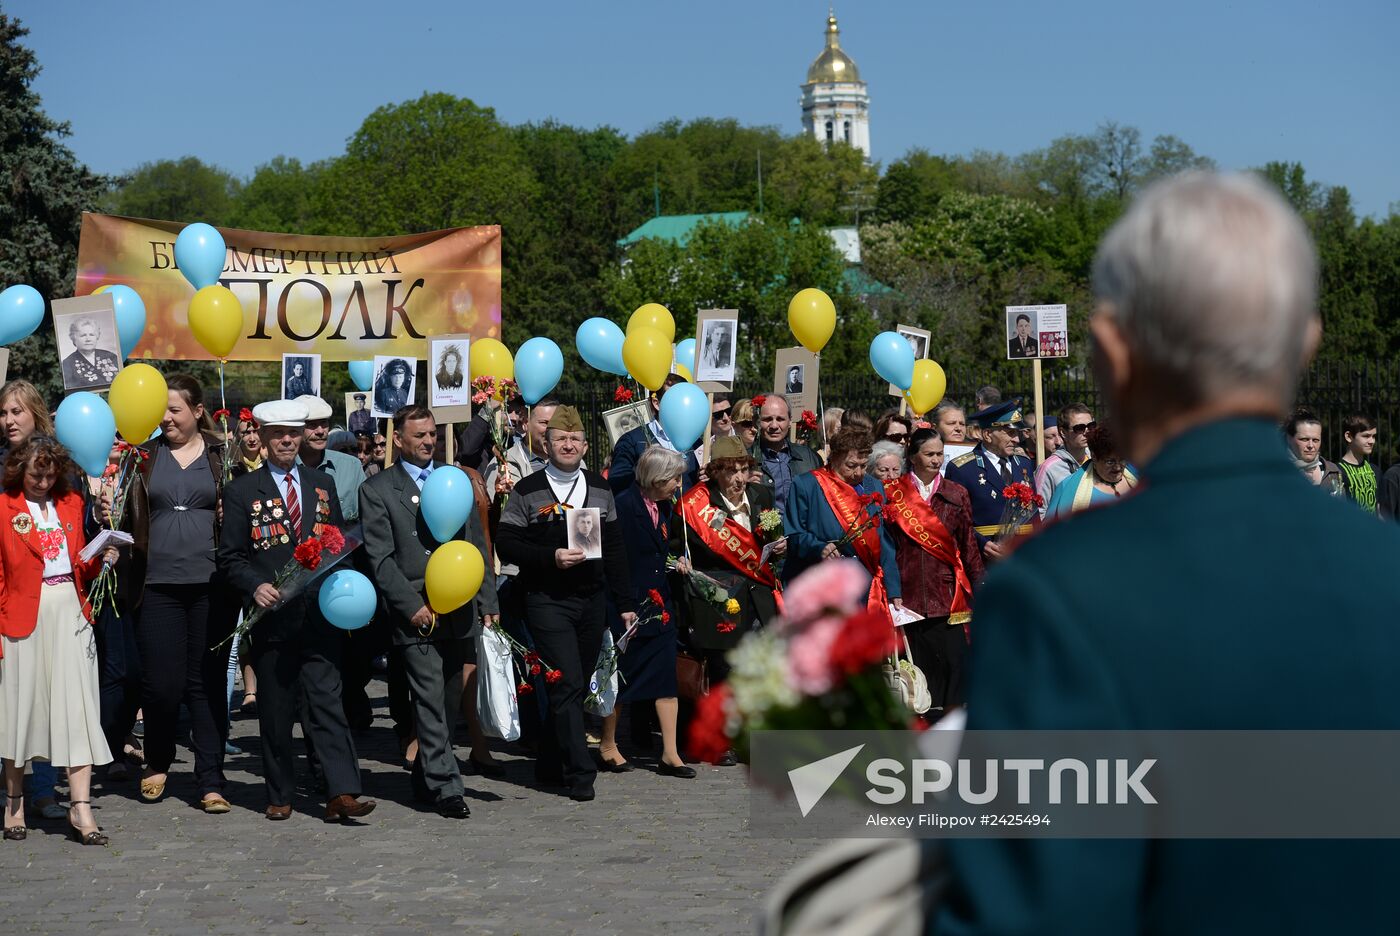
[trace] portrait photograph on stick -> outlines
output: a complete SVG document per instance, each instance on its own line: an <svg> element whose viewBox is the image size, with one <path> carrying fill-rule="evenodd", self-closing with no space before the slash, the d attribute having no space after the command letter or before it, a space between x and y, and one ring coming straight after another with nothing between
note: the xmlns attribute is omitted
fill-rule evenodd
<svg viewBox="0 0 1400 936"><path fill-rule="evenodd" d="M907 324L897 324L895 331L907 341L914 353L915 361L927 359L931 340L931 331ZM889 384L889 395L903 399L903 393L902 389L893 384Z"/></svg>
<svg viewBox="0 0 1400 936"><path fill-rule="evenodd" d="M471 336L467 334L433 335L428 342L427 381L427 403L439 423L447 424L468 422L472 415L469 365Z"/></svg>
<svg viewBox="0 0 1400 936"><path fill-rule="evenodd" d="M732 388L736 370L737 343L739 331L738 313L731 310L704 310L697 314L697 365L694 375L696 383L706 392L722 392Z"/></svg>
<svg viewBox="0 0 1400 936"><path fill-rule="evenodd" d="M52 301L55 336L65 392L102 390L109 387L122 367L122 361L114 307L111 295L100 295Z"/></svg>
<svg viewBox="0 0 1400 936"><path fill-rule="evenodd" d="M414 389L417 359L390 355L376 355L374 361L373 397L371 411L374 418L391 419L397 410L415 400Z"/></svg>
<svg viewBox="0 0 1400 936"><path fill-rule="evenodd" d="M646 423L644 403L634 402L605 411L602 415L611 444L616 445L618 441L625 433L642 426Z"/></svg>
<svg viewBox="0 0 1400 936"><path fill-rule="evenodd" d="M320 396L321 368L321 356L317 354L284 354L282 358L282 383L284 399L295 399L305 395Z"/></svg>
<svg viewBox="0 0 1400 936"><path fill-rule="evenodd" d="M346 426L349 431L357 435L373 435L376 428L376 421L371 411L368 392L355 390L344 394L346 418Z"/></svg>
<svg viewBox="0 0 1400 936"><path fill-rule="evenodd" d="M817 356L804 347L780 348L776 353L772 392L786 395L794 414L799 414L804 410L819 411L819 366Z"/></svg>

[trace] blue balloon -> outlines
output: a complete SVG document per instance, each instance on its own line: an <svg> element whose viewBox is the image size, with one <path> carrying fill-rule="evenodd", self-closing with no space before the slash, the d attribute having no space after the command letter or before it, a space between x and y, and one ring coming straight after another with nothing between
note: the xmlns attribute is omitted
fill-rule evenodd
<svg viewBox="0 0 1400 936"><path fill-rule="evenodd" d="M115 442L116 428L114 416L109 405L102 397L90 392L77 392L64 399L54 415L55 433L59 442L69 450L73 458L87 475L101 476L108 463L109 454Z"/></svg>
<svg viewBox="0 0 1400 936"><path fill-rule="evenodd" d="M913 349L905 338L896 332L887 331L879 334L872 341L870 348L870 360L876 372L884 379L903 390L907 390L912 386L915 357Z"/></svg>
<svg viewBox="0 0 1400 936"><path fill-rule="evenodd" d="M197 222L184 227L177 236L175 244L175 257L177 266L185 277L197 290L217 283L224 268L226 257L226 246L223 238L215 228L205 223Z"/></svg>
<svg viewBox="0 0 1400 936"><path fill-rule="evenodd" d="M625 337L623 331L615 322L599 317L592 317L582 323L576 332L576 345L581 357L591 366L606 373L626 376L628 372L622 358L622 350Z"/></svg>
<svg viewBox="0 0 1400 936"><path fill-rule="evenodd" d="M677 383L666 391L661 402L659 420L671 443L679 450L685 450L693 447L707 428L711 414L711 409L705 393L692 383Z"/></svg>
<svg viewBox="0 0 1400 936"><path fill-rule="evenodd" d="M514 361L515 379L526 405L533 405L556 388L563 371L564 361L561 349L550 338L535 337L526 341L517 352Z"/></svg>
<svg viewBox="0 0 1400 936"><path fill-rule="evenodd" d="M126 358L130 356L143 335L146 325L147 315L143 300L133 288L122 284L109 285L104 294L112 295L122 357Z"/></svg>
<svg viewBox="0 0 1400 936"><path fill-rule="evenodd" d="M693 375L697 368L695 338L687 338L675 345L673 357L675 361L688 367Z"/></svg>
<svg viewBox="0 0 1400 936"><path fill-rule="evenodd" d="M44 317L44 299L36 289L26 284L15 284L0 292L0 345L8 345L28 337L38 328Z"/></svg>
<svg viewBox="0 0 1400 936"><path fill-rule="evenodd" d="M362 392L368 392L372 389L373 377L373 360L367 361L348 361L348 367L350 376L357 389Z"/></svg>
<svg viewBox="0 0 1400 936"><path fill-rule="evenodd" d="M467 521L474 504L474 493L472 485L465 472L454 466L440 466L432 471L422 488L419 513L438 543L445 543L457 538Z"/></svg>
<svg viewBox="0 0 1400 936"><path fill-rule="evenodd" d="M366 626L374 616L377 604L376 592L369 579L359 572L349 569L342 569L330 573L322 584L318 599L319 608L327 621L334 626L343 630L352 631Z"/></svg>

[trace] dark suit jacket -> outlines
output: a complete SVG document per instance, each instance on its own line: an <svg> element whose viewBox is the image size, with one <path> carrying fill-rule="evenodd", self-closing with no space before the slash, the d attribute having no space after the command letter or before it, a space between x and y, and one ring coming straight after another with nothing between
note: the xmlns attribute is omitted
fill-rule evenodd
<svg viewBox="0 0 1400 936"><path fill-rule="evenodd" d="M641 426L624 434L613 449L611 462L608 471L608 483L614 494L621 493L633 484L636 462L648 446L658 444L648 426ZM686 467L683 484L687 490L695 483L700 467L693 450L687 450L684 454Z"/></svg>
<svg viewBox="0 0 1400 936"><path fill-rule="evenodd" d="M367 480L360 488L359 499L364 549L371 568L370 576L388 608L395 644L412 644L424 640L409 620L426 602L424 580L428 559L439 544L419 514L420 493L416 483L399 463ZM486 543L478 510L471 510L466 526L455 536L472 544L482 553L487 571L477 598L456 611L440 616L430 640L467 638L481 614L498 614L491 553Z"/></svg>
<svg viewBox="0 0 1400 936"><path fill-rule="evenodd" d="M1400 729L1400 634L1392 610L1400 605L1400 531L1308 485L1282 452L1277 425L1259 420L1231 420L1200 427L1171 441L1145 469L1137 494L1106 507L1085 510L1036 534L989 574L978 600L968 667L968 729ZM943 841L955 888L931 931L943 933L1243 933L1394 932L1397 918L1393 889L1400 862L1400 841L1289 841L954 839Z"/></svg>
<svg viewBox="0 0 1400 936"><path fill-rule="evenodd" d="M286 530L284 497L265 462L261 468L231 481L223 490L223 520L217 557L218 569L237 592L245 607L251 606L253 594L259 585L274 582L278 572L292 560L296 544L314 535L319 515L338 528L344 523L333 480L322 471L298 464L302 493L302 530ZM321 581L295 595L280 608L266 613L255 625L252 636L256 640L283 641L298 639L308 630L325 636L332 630L321 615L317 601ZM254 536L253 529L274 527L279 519L289 542L282 543L278 537ZM324 491L326 507L317 509ZM273 518L273 510L282 510L281 518Z"/></svg>
<svg viewBox="0 0 1400 936"><path fill-rule="evenodd" d="M791 457L790 468L793 480L800 476L823 466L822 457L810 447L800 443L789 443L788 449ZM757 461L763 477L762 483L771 493L774 489L775 483L765 462L761 438L756 440L750 451L751 456Z"/></svg>
<svg viewBox="0 0 1400 936"><path fill-rule="evenodd" d="M616 496L619 528L625 548L633 598L639 608L645 602L649 590L656 588L661 594L673 620L665 628L677 628L679 623L665 565L669 554L669 537L673 508L669 501L657 504L660 527L653 525L639 487L634 485ZM664 629L659 619L638 627L638 636L655 636Z"/></svg>
<svg viewBox="0 0 1400 936"><path fill-rule="evenodd" d="M1008 342L1009 357L1014 358L1019 358L1036 357L1037 353L1036 340L1033 336L1026 339L1024 348L1019 338L1013 336Z"/></svg>

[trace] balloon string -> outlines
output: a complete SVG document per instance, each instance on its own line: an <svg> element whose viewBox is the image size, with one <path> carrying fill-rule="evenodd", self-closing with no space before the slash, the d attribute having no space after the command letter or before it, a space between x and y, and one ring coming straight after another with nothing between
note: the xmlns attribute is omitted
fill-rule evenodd
<svg viewBox="0 0 1400 936"><path fill-rule="evenodd" d="M829 439L827 439L827 425L825 419L824 402L821 391L821 383L819 379L818 384L818 399L819 409L821 416L821 436L823 443L823 447L827 449L829 458ZM820 375L820 354L818 351L814 356L817 366L817 371Z"/></svg>
<svg viewBox="0 0 1400 936"><path fill-rule="evenodd" d="M220 391L221 399L221 408L226 410L227 406L225 388L225 359L220 358L219 363Z"/></svg>

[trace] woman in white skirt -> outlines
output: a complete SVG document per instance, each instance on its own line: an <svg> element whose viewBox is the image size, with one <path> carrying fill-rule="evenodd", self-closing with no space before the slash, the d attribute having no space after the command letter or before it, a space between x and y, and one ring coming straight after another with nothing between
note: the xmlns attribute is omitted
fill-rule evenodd
<svg viewBox="0 0 1400 936"><path fill-rule="evenodd" d="M86 564L79 557L85 545L82 497L71 487L77 471L64 448L51 438L36 435L8 455L3 470L4 491L0 496L0 756L3 762L7 801L4 817L4 839L24 839L23 774L27 762L37 759L68 769L71 803L68 817L74 838L88 846L108 843L93 819L90 803L91 767L112 761L100 722L96 647L86 599L87 584L105 561L116 561L116 549L109 548Z"/></svg>

